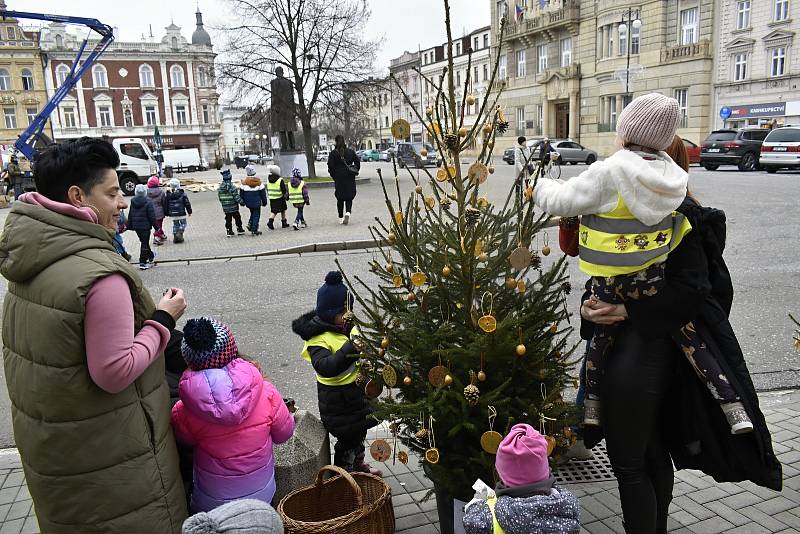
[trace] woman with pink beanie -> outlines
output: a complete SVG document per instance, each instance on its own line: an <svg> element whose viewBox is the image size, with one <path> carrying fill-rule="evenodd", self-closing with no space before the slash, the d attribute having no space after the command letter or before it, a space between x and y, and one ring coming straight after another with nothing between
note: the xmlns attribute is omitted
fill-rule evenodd
<svg viewBox="0 0 800 534"><path fill-rule="evenodd" d="M495 466L500 479L494 490L488 489L482 481L476 482L475 489L484 488L484 492L466 506L463 523L466 534L490 534L503 532L509 534L580 533L580 507L576 498L571 492L557 487L549 469L547 440L528 424L516 424L501 442L496 454Z"/></svg>
<svg viewBox="0 0 800 534"><path fill-rule="evenodd" d="M165 242L166 236L163 230L163 223L165 216L163 206L163 201L164 193L160 186L160 181L158 177L154 175L149 178L147 182L147 197L149 202L153 205L156 219L154 236L153 240L155 245L160 245Z"/></svg>

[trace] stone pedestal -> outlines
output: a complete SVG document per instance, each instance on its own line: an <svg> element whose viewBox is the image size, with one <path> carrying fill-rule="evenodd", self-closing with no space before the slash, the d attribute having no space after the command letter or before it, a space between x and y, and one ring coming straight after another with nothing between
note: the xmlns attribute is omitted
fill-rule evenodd
<svg viewBox="0 0 800 534"><path fill-rule="evenodd" d="M279 166L281 170L282 176L287 177L291 176L291 169L296 167L301 170L302 176L306 177L309 175L307 162L305 152L299 151L277 151L274 160L275 164Z"/></svg>
<svg viewBox="0 0 800 534"><path fill-rule="evenodd" d="M313 484L320 468L331 463L329 436L322 423L315 415L303 410L299 410L294 414L295 422L295 430L293 436L285 443L274 446L276 491L273 503L277 504L284 497L293 490Z"/></svg>

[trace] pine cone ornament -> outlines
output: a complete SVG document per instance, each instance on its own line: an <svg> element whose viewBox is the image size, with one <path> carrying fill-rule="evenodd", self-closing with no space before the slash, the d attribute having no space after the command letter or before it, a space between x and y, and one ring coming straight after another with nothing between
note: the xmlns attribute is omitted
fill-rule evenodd
<svg viewBox="0 0 800 534"><path fill-rule="evenodd" d="M478 388L475 384L476 380L476 375L474 371L470 370L470 384L464 388L464 397L468 402L470 406L475 406L479 401L480 396L480 392Z"/></svg>
<svg viewBox="0 0 800 534"><path fill-rule="evenodd" d="M445 144L450 150L454 150L458 148L459 140L459 136L456 134L446 134L444 137Z"/></svg>
<svg viewBox="0 0 800 534"><path fill-rule="evenodd" d="M415 433L415 437L417 440L424 441L428 436L428 430L424 428L421 428L420 430Z"/></svg>
<svg viewBox="0 0 800 534"><path fill-rule="evenodd" d="M561 288L565 295L569 295L571 293L572 287L570 281L566 281L562 283Z"/></svg>
<svg viewBox="0 0 800 534"><path fill-rule="evenodd" d="M448 210L450 209L452 201L447 195L440 197L440 204L443 209Z"/></svg>
<svg viewBox="0 0 800 534"><path fill-rule="evenodd" d="M504 120L502 120L497 123L497 131L502 134L503 134L508 130L509 126L509 122Z"/></svg>
<svg viewBox="0 0 800 534"><path fill-rule="evenodd" d="M465 210L465 220L469 226L473 226L477 223L480 218L480 210L471 206L467 206Z"/></svg>

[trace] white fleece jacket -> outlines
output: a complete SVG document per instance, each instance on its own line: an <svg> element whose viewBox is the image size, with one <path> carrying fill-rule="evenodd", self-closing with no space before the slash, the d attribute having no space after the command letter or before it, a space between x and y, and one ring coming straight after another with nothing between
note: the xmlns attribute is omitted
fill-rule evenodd
<svg viewBox="0 0 800 534"><path fill-rule="evenodd" d="M593 214L601 214L612 210L617 206L619 194L635 218L647 225L655 225L680 206L686 195L689 175L664 152L659 152L655 159L644 159L640 153L622 149L603 161L597 161L581 174L566 181L547 179L540 179L536 186L534 199L535 205L551 215L564 217Z"/></svg>

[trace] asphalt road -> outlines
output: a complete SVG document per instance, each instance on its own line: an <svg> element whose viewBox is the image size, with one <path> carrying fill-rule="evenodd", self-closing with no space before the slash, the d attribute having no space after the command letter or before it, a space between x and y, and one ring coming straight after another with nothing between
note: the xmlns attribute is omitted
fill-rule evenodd
<svg viewBox="0 0 800 534"><path fill-rule="evenodd" d="M800 362L792 344L792 325L786 313L800 311L796 296L800 280L800 255L797 250L799 223L796 213L800 191L800 173L741 173L732 169L709 172L693 166L690 187L702 203L724 209L729 217L726 257L737 293L731 318L758 390L800 388ZM159 295L166 286L184 287L190 304L186 318L209 314L230 323L242 351L258 360L284 395L294 397L300 407L317 411L313 371L299 356L302 341L291 332L291 320L314 306L316 291L328 271L336 268L334 260L338 257L347 273L371 279L367 267L372 255L369 251L340 253L321 253L226 261L187 262L163 264L141 274L153 295ZM306 218L311 226L305 230L280 229L258 237L245 236L225 239L220 208L214 193L191 194L196 213L190 220L186 245L167 244L159 249L159 259L216 256L265 251L313 242L370 238L367 226L377 217L387 220L388 213L376 169L382 168L385 178L391 171L389 164L364 164L362 175L373 178L370 183L360 185L350 226L339 226L331 189L313 189ZM512 168L501 162L488 182L487 195L492 202L503 202L511 182ZM0 447L13 446L5 381L0 383ZM414 187L407 172L400 175L399 184L404 198ZM573 286L580 287L585 279L572 261L570 272ZM573 176L586 168L582 165L564 167L564 177ZM576 290L570 297L570 311L577 311L579 294ZM125 238L132 253L138 251L130 235ZM554 249L557 237L554 229L549 236ZM0 297L5 294L5 281L0 286ZM7 210L0 211L0 224L4 220ZM545 260L554 261L555 253Z"/></svg>

